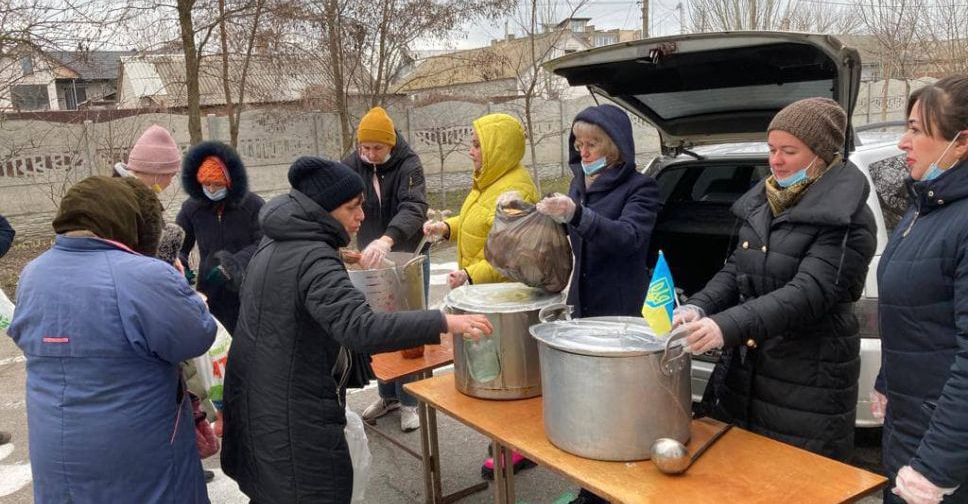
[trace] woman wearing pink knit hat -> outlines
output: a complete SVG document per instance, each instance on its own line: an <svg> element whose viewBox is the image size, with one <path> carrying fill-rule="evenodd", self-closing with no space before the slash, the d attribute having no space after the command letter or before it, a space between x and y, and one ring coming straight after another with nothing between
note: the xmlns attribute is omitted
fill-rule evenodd
<svg viewBox="0 0 968 504"><path fill-rule="evenodd" d="M130 151L127 164L117 163L114 168L117 175L122 176L133 176L141 180L156 191L160 192L169 186L174 175L179 171L181 163L181 152L169 131L159 125L151 125L139 138Z"/></svg>

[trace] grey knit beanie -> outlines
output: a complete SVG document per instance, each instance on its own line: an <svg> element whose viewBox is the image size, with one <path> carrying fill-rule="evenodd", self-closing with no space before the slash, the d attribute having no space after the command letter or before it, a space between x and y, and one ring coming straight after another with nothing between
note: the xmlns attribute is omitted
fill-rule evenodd
<svg viewBox="0 0 968 504"><path fill-rule="evenodd" d="M828 98L807 98L795 102L787 106L775 115L768 128L767 132L775 130L781 130L793 135L802 141L816 154L828 164L842 151L844 147L847 119L845 111L837 102Z"/></svg>
<svg viewBox="0 0 968 504"><path fill-rule="evenodd" d="M306 195L328 212L333 210L353 198L362 194L364 189L363 180L358 174L346 165L340 162L327 160L316 157L304 156L297 159L291 166L288 172L288 178L292 187Z"/></svg>

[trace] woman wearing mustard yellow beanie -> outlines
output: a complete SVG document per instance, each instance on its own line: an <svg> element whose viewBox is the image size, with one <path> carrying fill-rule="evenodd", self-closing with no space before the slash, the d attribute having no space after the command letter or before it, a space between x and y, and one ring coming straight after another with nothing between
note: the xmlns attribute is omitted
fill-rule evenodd
<svg viewBox="0 0 968 504"><path fill-rule="evenodd" d="M357 236L358 244L363 251L361 262L363 267L369 268L379 265L390 251L413 252L422 237L422 225L426 219L428 206L426 200L425 179L421 160L396 130L386 110L376 106L363 115L357 130L357 149L342 161L364 180L364 209L365 217ZM380 398L363 412L363 418L371 422L397 408L401 408L400 425L402 430L409 431L419 428L419 419L416 408L416 399L404 392L402 386L410 380L405 379L380 385ZM424 292L429 292L429 254L424 263ZM366 385L349 383L350 387Z"/></svg>

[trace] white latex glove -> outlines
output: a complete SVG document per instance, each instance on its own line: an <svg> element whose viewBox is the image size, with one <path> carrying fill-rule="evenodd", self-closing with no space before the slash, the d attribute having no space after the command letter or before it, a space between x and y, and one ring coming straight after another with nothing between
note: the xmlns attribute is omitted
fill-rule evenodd
<svg viewBox="0 0 968 504"><path fill-rule="evenodd" d="M536 206L537 211L550 217L560 223L566 223L570 222L575 213L576 207L574 200L567 196L557 193L547 197L538 202Z"/></svg>
<svg viewBox="0 0 968 504"><path fill-rule="evenodd" d="M501 193L498 197L496 201L496 206L502 207L509 204L514 201L523 199L519 191L513 190Z"/></svg>
<svg viewBox="0 0 968 504"><path fill-rule="evenodd" d="M423 232L431 241L436 242L443 238L449 231L449 227L445 222L429 220L423 224Z"/></svg>
<svg viewBox="0 0 968 504"><path fill-rule="evenodd" d="M915 470L910 466L904 466L899 471L895 481L896 486L892 489L892 493L898 496L909 504L937 504L941 502L945 496L953 494L957 487L953 488L941 488L935 485L922 475Z"/></svg>
<svg viewBox="0 0 968 504"><path fill-rule="evenodd" d="M685 324L685 329L690 333L686 338L684 350L688 351L694 355L698 355L711 350L722 348L724 343L723 336L721 329L711 318L701 318L699 320Z"/></svg>
<svg viewBox="0 0 968 504"><path fill-rule="evenodd" d="M706 316L703 309L697 306L688 304L675 308L673 312L673 327L677 327L682 324L696 321Z"/></svg>
<svg viewBox="0 0 968 504"><path fill-rule="evenodd" d="M493 326L490 321L486 316L477 314L459 315L447 314L446 317L448 332L452 334L461 334L469 336L473 341L477 341L483 336L492 334L493 330Z"/></svg>
<svg viewBox="0 0 968 504"><path fill-rule="evenodd" d="M448 275L448 284L451 289L456 288L467 283L469 278L467 273L464 269L452 271Z"/></svg>
<svg viewBox="0 0 968 504"><path fill-rule="evenodd" d="M870 391L871 406L870 407L871 412L875 419L882 420L885 418L887 403L888 401L886 396L875 390Z"/></svg>
<svg viewBox="0 0 968 504"><path fill-rule="evenodd" d="M390 251L392 246L388 238L383 237L374 240L363 250L360 262L364 269L370 269L382 264L387 255Z"/></svg>

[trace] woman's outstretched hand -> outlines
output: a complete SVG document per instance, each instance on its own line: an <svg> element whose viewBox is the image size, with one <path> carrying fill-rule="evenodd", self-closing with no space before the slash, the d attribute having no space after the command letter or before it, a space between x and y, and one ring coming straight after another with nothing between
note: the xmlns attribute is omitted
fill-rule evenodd
<svg viewBox="0 0 968 504"><path fill-rule="evenodd" d="M483 336L492 334L493 330L493 326L490 321L486 316L477 314L461 315L447 314L446 317L448 332L452 334L461 334L469 336L472 340L477 341Z"/></svg>

